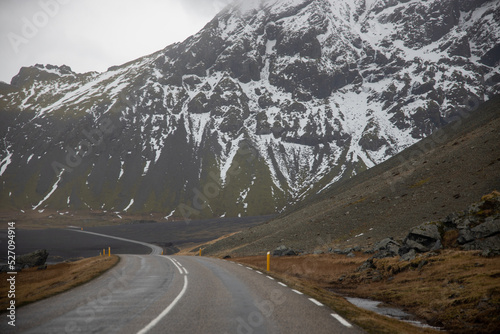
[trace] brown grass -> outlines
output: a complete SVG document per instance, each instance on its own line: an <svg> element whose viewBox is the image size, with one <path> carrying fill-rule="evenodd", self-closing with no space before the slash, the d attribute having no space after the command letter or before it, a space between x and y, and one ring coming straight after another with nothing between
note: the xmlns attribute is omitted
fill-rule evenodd
<svg viewBox="0 0 500 334"><path fill-rule="evenodd" d="M239 233L241 233L239 232L240 231L227 234L213 240L207 242L197 243L190 243L184 244L179 246L179 251L175 254L178 255L185 256L189 256L198 255L199 253L199 249L202 248L202 253L203 255L203 250L205 246L211 245L226 238L230 237Z"/></svg>
<svg viewBox="0 0 500 334"><path fill-rule="evenodd" d="M433 332L429 329L424 330L361 310L357 310L335 293L377 300L397 306L435 326L440 326L454 333L500 333L500 259L479 257L477 252L447 250L429 257L419 257L411 262L400 262L398 257L374 260L376 268L361 272L355 271L370 255L359 254L354 258L348 258L342 255L313 255L294 257L271 258L271 274L314 295L362 327L376 333L410 333ZM266 262L265 257L235 258L236 261L264 270Z"/></svg>
<svg viewBox="0 0 500 334"><path fill-rule="evenodd" d="M50 265L44 270L37 270L37 268L26 269L19 272L16 276L15 293L16 307L31 303L49 297L85 283L100 275L115 265L119 262L119 257L112 255L111 257L103 256L88 258L74 262L68 262ZM8 295L9 287L6 283L9 276L7 273L0 273L0 309L5 310L9 302Z"/></svg>

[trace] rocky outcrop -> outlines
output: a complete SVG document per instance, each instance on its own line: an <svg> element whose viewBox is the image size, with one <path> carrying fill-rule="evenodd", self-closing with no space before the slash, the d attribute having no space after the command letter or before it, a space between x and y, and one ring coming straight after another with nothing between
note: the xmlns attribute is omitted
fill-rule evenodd
<svg viewBox="0 0 500 334"><path fill-rule="evenodd" d="M286 245L282 245L278 247L273 251L272 256L295 256L299 254L294 250L285 246Z"/></svg>
<svg viewBox="0 0 500 334"><path fill-rule="evenodd" d="M19 271L25 268L39 267L42 268L44 266L49 254L46 249L41 249L28 254L22 255L16 258L15 266L14 270L6 264L0 268L0 272Z"/></svg>
<svg viewBox="0 0 500 334"><path fill-rule="evenodd" d="M434 223L426 223L412 229L406 237L403 242L403 246L399 252L404 254L413 249L417 252L425 252L441 248L441 236L438 228L438 224Z"/></svg>
<svg viewBox="0 0 500 334"><path fill-rule="evenodd" d="M16 259L16 264L22 268L28 268L40 266L44 265L47 259L49 254L46 249L40 249L42 250L37 250L31 253L27 254L21 256Z"/></svg>
<svg viewBox="0 0 500 334"><path fill-rule="evenodd" d="M371 251L375 253L372 258L382 258L400 255L402 260L413 260L417 253L436 251L443 248L459 248L465 250L480 250L482 256L491 256L500 255L500 193L496 191L483 197L481 201L472 205L465 211L450 214L444 219L433 222L428 222L412 228L400 244L391 238L386 238L375 244Z"/></svg>
<svg viewBox="0 0 500 334"><path fill-rule="evenodd" d="M401 245L397 242L391 237L392 238L386 238L375 244L371 252L375 252L375 254L372 258L377 258L392 257L398 255Z"/></svg>

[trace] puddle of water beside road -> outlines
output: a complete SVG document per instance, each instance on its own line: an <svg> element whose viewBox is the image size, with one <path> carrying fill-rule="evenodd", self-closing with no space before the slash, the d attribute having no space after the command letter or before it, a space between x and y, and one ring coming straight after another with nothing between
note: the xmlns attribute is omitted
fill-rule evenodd
<svg viewBox="0 0 500 334"><path fill-rule="evenodd" d="M399 320L407 322L419 327L427 328L431 328L437 330L443 330L440 328L431 326L417 320L414 316L399 309L398 308L381 306L382 302L367 299L351 297L343 297L352 304L360 308L375 312L379 314L398 319Z"/></svg>

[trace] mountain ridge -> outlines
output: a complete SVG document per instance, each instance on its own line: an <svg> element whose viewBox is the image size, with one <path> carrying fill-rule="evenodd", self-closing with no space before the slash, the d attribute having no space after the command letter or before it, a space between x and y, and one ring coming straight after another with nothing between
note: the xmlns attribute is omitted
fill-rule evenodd
<svg viewBox="0 0 500 334"><path fill-rule="evenodd" d="M99 210L116 214L157 212L173 218L197 219L207 217L269 214L281 211L293 203L324 190L337 181L354 175L385 160L445 124L464 108L474 106L499 92L500 71L496 51L500 38L499 19L500 6L495 1L428 1L346 1L333 5L331 1L252 1L228 6L198 33L181 42L149 55L109 69L103 73L75 74L66 66L39 65L22 69L6 89L1 87L0 116L3 121L0 166L2 210L35 210L54 209L63 214L69 210ZM103 120L114 130L109 133L100 130Z"/></svg>
<svg viewBox="0 0 500 334"><path fill-rule="evenodd" d="M427 222L434 222L444 218L453 212L458 212L478 201L482 196L500 188L499 174L500 148L498 141L500 134L500 95L472 110L468 111L443 128L380 164L353 177L338 182L324 193L310 198L263 224L242 231L205 246L204 253L219 256L242 256L261 255L283 245L294 250L309 253L334 249L357 248L367 251L380 240L390 237L402 241L410 229Z"/></svg>

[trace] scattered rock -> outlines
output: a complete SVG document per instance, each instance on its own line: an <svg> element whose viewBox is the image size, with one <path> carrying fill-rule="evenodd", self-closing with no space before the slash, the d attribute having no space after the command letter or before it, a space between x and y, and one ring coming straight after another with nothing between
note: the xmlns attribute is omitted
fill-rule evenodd
<svg viewBox="0 0 500 334"><path fill-rule="evenodd" d="M375 244L372 250L375 252L380 251L388 251L394 253L394 255L397 255L401 246L400 244L393 240L392 236L391 238L386 238Z"/></svg>
<svg viewBox="0 0 500 334"><path fill-rule="evenodd" d="M346 255L346 256L352 258L356 256L353 252L351 252Z"/></svg>
<svg viewBox="0 0 500 334"><path fill-rule="evenodd" d="M465 250L482 250L482 256L491 256L500 255L500 193L495 191L490 194L483 196L482 201L473 204L464 212L458 212L449 214L445 219L435 222L426 223L413 228L404 240L403 244L399 252L403 260L414 258L413 252L433 252L443 248L442 239L443 235L449 235L454 233L458 236L451 246L460 247ZM384 249L388 243L388 239L385 239L375 245Z"/></svg>
<svg viewBox="0 0 500 334"><path fill-rule="evenodd" d="M371 269L375 269L376 267L373 262L373 259L368 259L367 261L363 262L363 264L355 270L358 272L365 271Z"/></svg>
<svg viewBox="0 0 500 334"><path fill-rule="evenodd" d="M274 256L294 256L298 255L298 253L292 249L285 246L286 245L281 245L274 250L272 254Z"/></svg>
<svg viewBox="0 0 500 334"><path fill-rule="evenodd" d="M392 238L386 238L376 243L370 251L364 252L367 253L375 253L375 255L371 257L373 258L380 258L393 257L399 254L400 249L401 245L397 242L391 237Z"/></svg>
<svg viewBox="0 0 500 334"><path fill-rule="evenodd" d="M414 249L410 249L409 251L401 256L401 261L411 261L415 259L416 255L416 251Z"/></svg>
<svg viewBox="0 0 500 334"><path fill-rule="evenodd" d="M471 229L471 231L476 239L482 238L486 238L500 233L500 218L499 218L490 217L485 220L485 222Z"/></svg>

